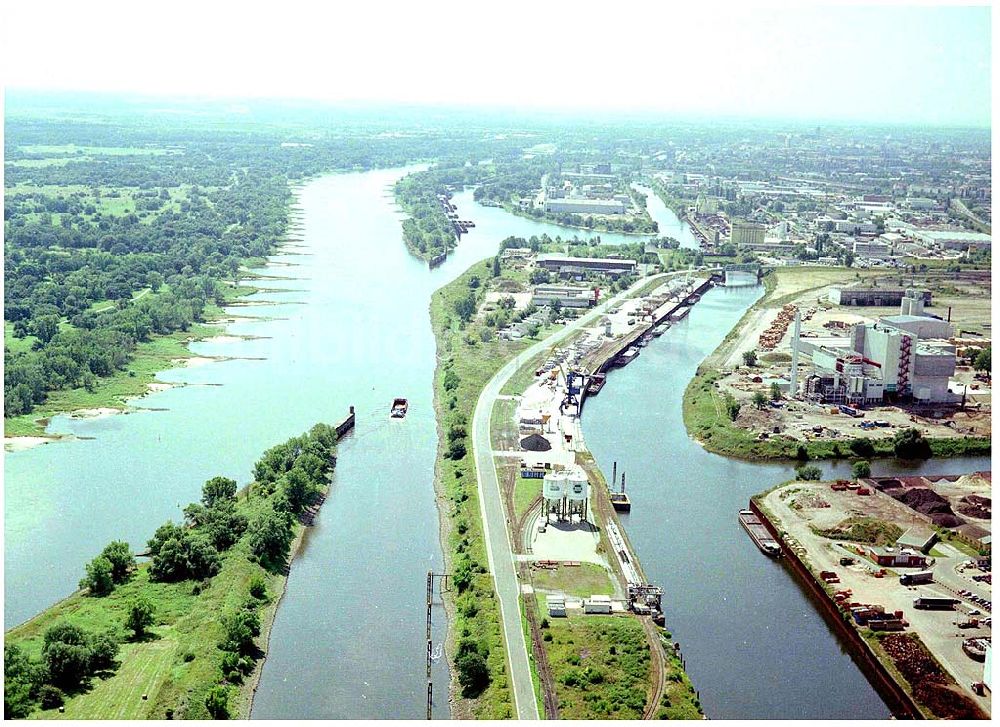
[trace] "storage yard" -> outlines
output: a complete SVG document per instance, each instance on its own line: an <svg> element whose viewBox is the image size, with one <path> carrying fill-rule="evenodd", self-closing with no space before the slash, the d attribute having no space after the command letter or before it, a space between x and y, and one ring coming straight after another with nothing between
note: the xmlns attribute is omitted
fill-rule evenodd
<svg viewBox="0 0 1000 727"><path fill-rule="evenodd" d="M941 717L975 717L977 709L990 714L989 692L980 695L985 666L972 647L991 639L991 615L989 538L979 544L988 557L976 556L968 538L961 538L954 529L935 529L940 516L962 510L960 521L988 531L991 484L989 472L950 477L865 479L858 482L794 482L779 487L755 499L792 553L804 562L844 616L870 644L879 643L884 657L910 681L911 691L922 707Z"/></svg>

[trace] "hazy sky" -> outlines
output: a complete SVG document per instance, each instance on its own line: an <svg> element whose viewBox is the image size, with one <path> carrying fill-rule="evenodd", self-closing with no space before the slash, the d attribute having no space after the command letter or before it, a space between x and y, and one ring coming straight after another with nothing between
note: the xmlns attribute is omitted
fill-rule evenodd
<svg viewBox="0 0 1000 727"><path fill-rule="evenodd" d="M666 113L849 119L990 125L991 19L989 7L927 6L720 6L675 8L667 1L646 5L610 0L599 3L532 0L388 3L380 0L351 0L349 9L322 0L258 2L102 0L67 2L30 0L3 4L4 85L15 88L120 91L169 94L503 106L554 109L655 110Z"/></svg>

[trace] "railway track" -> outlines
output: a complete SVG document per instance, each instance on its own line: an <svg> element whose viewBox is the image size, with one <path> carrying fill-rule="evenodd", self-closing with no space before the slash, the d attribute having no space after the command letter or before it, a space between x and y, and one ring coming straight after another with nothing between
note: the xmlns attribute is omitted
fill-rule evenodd
<svg viewBox="0 0 1000 727"><path fill-rule="evenodd" d="M666 679L666 661L659 630L650 617L646 616L641 618L649 645L652 662L651 684L652 688L650 697L643 714L643 720L656 719L663 693Z"/></svg>
<svg viewBox="0 0 1000 727"><path fill-rule="evenodd" d="M542 697L545 719L558 720L558 701L555 690L555 679L548 656L543 644L543 639L537 612L537 604L533 596L530 600L525 596L525 612L528 622L532 645L532 650L542 692ZM520 566L520 576L523 583L531 583L530 565L522 562Z"/></svg>

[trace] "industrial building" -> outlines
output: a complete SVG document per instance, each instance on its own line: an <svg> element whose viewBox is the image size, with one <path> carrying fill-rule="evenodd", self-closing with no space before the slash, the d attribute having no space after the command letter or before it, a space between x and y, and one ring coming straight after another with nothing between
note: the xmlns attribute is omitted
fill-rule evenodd
<svg viewBox="0 0 1000 727"><path fill-rule="evenodd" d="M576 464L565 469L546 473L543 480L544 515L548 518L554 515L558 521L572 522L575 515L581 523L587 520L589 496L589 482L586 472Z"/></svg>
<svg viewBox="0 0 1000 727"><path fill-rule="evenodd" d="M991 235L982 233L959 230L919 230L914 230L913 236L920 242L929 245L935 245L948 249L966 250L971 249L991 249Z"/></svg>
<svg viewBox="0 0 1000 727"><path fill-rule="evenodd" d="M858 404L879 403L888 395L909 396L921 403L950 403L955 399L948 388L956 366L956 348L948 339L954 334L951 324L940 319L924 315L924 291L907 289L900 300L900 315L882 317L876 324L854 324L849 337L842 339L802 340L793 333L793 362L800 352L811 356L814 372L805 380L805 397L816 402Z"/></svg>
<svg viewBox="0 0 1000 727"><path fill-rule="evenodd" d="M557 198L546 198L544 205L544 211L551 213L594 214L619 215L624 214L626 210L626 203L619 199Z"/></svg>
<svg viewBox="0 0 1000 727"><path fill-rule="evenodd" d="M753 244L760 244L764 242L765 234L765 230L764 226L752 223L734 221L732 224L730 241L734 244L738 246Z"/></svg>
<svg viewBox="0 0 1000 727"><path fill-rule="evenodd" d="M557 303L563 308L589 308L597 304L598 288L549 285L542 285L534 288L531 301L535 306L552 305Z"/></svg>
<svg viewBox="0 0 1000 727"><path fill-rule="evenodd" d="M542 254L537 257L536 262L538 266L551 272L555 272L563 276L582 275L588 273L599 273L614 277L635 272L637 264L634 260L628 259L571 257L554 254Z"/></svg>
<svg viewBox="0 0 1000 727"><path fill-rule="evenodd" d="M855 241L853 244L853 252L855 256L876 259L886 259L891 257L892 253L889 245L883 242L871 241Z"/></svg>
<svg viewBox="0 0 1000 727"><path fill-rule="evenodd" d="M922 568L927 566L927 557L911 549L897 549L893 547L883 547L869 546L869 556L877 565L889 567L911 567Z"/></svg>
<svg viewBox="0 0 1000 727"><path fill-rule="evenodd" d="M838 305L873 306L877 307L884 306L895 306L900 305L906 295L906 291L901 289L855 288L832 288L828 295L829 301ZM920 291L925 305L930 305L932 300L931 291Z"/></svg>

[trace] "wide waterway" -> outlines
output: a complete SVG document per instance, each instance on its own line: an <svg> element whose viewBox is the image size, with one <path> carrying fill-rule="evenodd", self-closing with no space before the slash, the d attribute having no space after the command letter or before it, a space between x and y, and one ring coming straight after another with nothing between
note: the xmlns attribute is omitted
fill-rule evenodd
<svg viewBox="0 0 1000 727"><path fill-rule="evenodd" d="M664 587L666 624L682 647L688 671L710 719L852 719L888 717L886 707L789 571L780 562L764 557L737 523L737 510L745 508L751 496L795 476L791 464L754 464L711 454L687 436L682 417L682 395L698 364L718 345L748 307L762 295L762 287L712 288L684 319L644 349L634 363L612 373L600 395L587 400L583 421L587 443L605 473L611 473L614 461L626 475L633 510L621 518L649 579ZM890 460L873 462L874 474L958 473L991 468L989 457L931 460L914 471ZM818 462L827 477L850 477L850 463Z"/></svg>
<svg viewBox="0 0 1000 727"><path fill-rule="evenodd" d="M161 522L181 519L183 506L199 497L202 482L219 473L247 483L254 460L267 448L303 431L319 420L334 422L356 405L358 429L341 444L333 489L293 567L272 633L270 650L254 709L254 717L424 717L425 572L442 567L432 483L437 438L431 400L435 350L428 314L430 294L478 260L493 254L506 235L585 236L581 232L523 218L473 203L471 190L455 195L458 207L477 223L445 264L433 271L406 252L389 186L406 170L385 170L330 176L309 183L301 193L304 246L272 258L273 265L259 272L288 278L260 283L286 292L264 291L247 300L274 304L230 307L232 315L251 316L229 326L227 334L263 337L233 342L203 342L192 345L194 353L244 358L163 372L160 379L184 385L140 399L134 414L87 420L55 417L48 430L78 437L5 455L5 629L22 622L73 591L87 563L110 539L125 539L138 551ZM435 668L435 716L447 717L447 673L441 660ZM410 413L403 422L388 420L388 407L396 395L410 399ZM435 642L444 640L444 613L436 612ZM603 234L608 243L636 238Z"/></svg>

